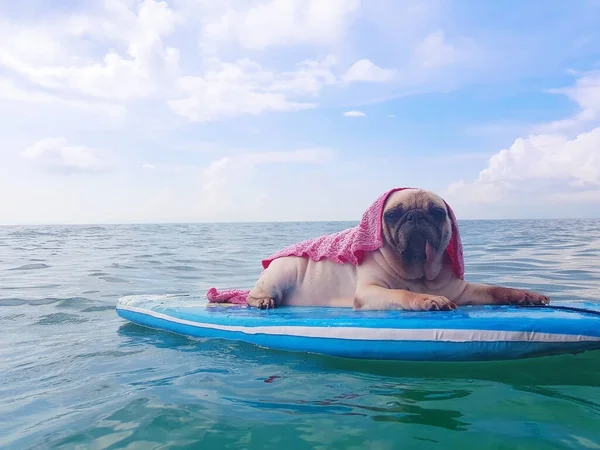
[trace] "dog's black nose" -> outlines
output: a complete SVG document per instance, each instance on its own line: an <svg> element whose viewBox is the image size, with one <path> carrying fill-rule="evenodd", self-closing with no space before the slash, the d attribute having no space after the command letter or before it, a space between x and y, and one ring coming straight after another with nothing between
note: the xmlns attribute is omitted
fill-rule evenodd
<svg viewBox="0 0 600 450"><path fill-rule="evenodd" d="M418 218L416 213L412 211L407 213L407 222L411 223L415 223L416 222Z"/></svg>

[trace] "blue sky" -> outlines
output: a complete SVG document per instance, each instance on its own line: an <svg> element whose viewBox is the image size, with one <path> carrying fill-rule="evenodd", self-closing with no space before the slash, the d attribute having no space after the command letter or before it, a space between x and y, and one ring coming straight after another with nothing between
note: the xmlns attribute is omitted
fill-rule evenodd
<svg viewBox="0 0 600 450"><path fill-rule="evenodd" d="M600 4L595 1L518 2L351 0L157 0L38 1L0 3L0 190L0 223L62 223L323 220L355 220L380 193L394 186L420 186L440 193L463 219L575 217L600 216Z"/></svg>

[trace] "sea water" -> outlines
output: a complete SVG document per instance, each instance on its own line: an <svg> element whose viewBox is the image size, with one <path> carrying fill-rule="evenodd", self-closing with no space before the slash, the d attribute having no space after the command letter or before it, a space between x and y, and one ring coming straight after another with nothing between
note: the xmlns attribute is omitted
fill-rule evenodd
<svg viewBox="0 0 600 450"><path fill-rule="evenodd" d="M495 363L443 363L367 362L269 350L235 342L193 340L128 324L115 314L116 301L122 295L183 293L202 296L210 286L250 288L260 272L260 259L287 244L354 225L350 223L289 223L281 224L233 224L0 227L0 448L160 449L321 449L502 448L509 449L600 448L600 352ZM553 299L600 301L600 220L565 220L561 221L469 221L460 223L465 251L467 279L530 289L549 294Z"/></svg>

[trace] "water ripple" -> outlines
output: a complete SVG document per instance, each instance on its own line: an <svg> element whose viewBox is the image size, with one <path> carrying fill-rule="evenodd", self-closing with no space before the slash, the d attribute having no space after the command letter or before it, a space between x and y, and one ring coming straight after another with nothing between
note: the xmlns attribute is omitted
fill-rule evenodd
<svg viewBox="0 0 600 450"><path fill-rule="evenodd" d="M33 263L35 264L29 264L23 265L15 268L7 269L10 270L18 271L31 270L36 270L43 269L51 267L47 265L42 263L37 264Z"/></svg>

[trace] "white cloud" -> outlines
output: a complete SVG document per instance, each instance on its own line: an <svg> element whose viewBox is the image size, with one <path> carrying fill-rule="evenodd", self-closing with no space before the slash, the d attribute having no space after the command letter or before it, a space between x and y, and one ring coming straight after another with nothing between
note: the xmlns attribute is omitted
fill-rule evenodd
<svg viewBox="0 0 600 450"><path fill-rule="evenodd" d="M474 214L478 205L512 204L516 205L531 202L546 204L552 204L552 198L566 198L570 194L577 194L574 199L588 200L590 191L600 200L597 194L600 190L600 155L597 150L600 146L600 127L570 139L560 135L534 135L516 140L511 147L501 151L491 157L487 167L480 172L478 178L472 182L458 181L449 186L445 195L452 201Z"/></svg>
<svg viewBox="0 0 600 450"><path fill-rule="evenodd" d="M580 76L572 86L558 89L551 89L546 92L568 96L580 109L569 117L542 124L534 125L505 120L472 126L465 130L466 134L474 136L528 136L517 139L511 147L498 153L491 159L488 167L482 171L476 181L477 189L469 193L469 198L477 197L484 202L509 198L510 189L499 188L500 178L505 184L515 182L514 177L524 180L536 180L532 186L542 183L546 189L550 183L556 188L564 188L582 201L591 197L584 187L598 181L594 177L598 170L596 157L586 143L595 138L597 131L594 127L600 123L600 72L571 73ZM462 181L451 185L450 192L468 192L473 184ZM580 192L574 189L585 189Z"/></svg>
<svg viewBox="0 0 600 450"><path fill-rule="evenodd" d="M577 80L573 86L560 89L553 89L548 92L565 95L579 106L580 110L572 116L568 118L541 125L535 128L537 132L551 132L581 130L581 128L600 121L600 71L594 71L584 74Z"/></svg>
<svg viewBox="0 0 600 450"><path fill-rule="evenodd" d="M597 114L600 110L600 71L594 71L585 74L575 81L575 85L567 88L553 90L550 92L560 93L564 94L579 105L584 110L590 110Z"/></svg>
<svg viewBox="0 0 600 450"><path fill-rule="evenodd" d="M12 82L25 80L39 90L19 94L19 100L48 102L60 99L64 106L82 109L86 108L115 115L128 111L132 117L137 115L136 106L143 101L155 101L167 107L162 112L175 114L195 122L205 122L269 112L285 112L316 108L324 101L333 106L341 103L370 101L372 96L364 82L390 86L398 80L398 73L411 72L411 59L403 70L380 67L365 57L348 66L347 58L355 51L343 39L355 20L369 20L369 8L378 8L358 0L260 0L216 2L181 0L171 3L160 0L103 0L72 12L55 14L18 22L0 18L0 67L6 68ZM211 49L210 53L200 53L188 40L197 38L200 33L202 49ZM342 93L334 88L356 83L360 86ZM418 74L414 74L402 82L410 84L410 80L424 81ZM290 46L298 47L279 56L280 48ZM433 45L424 45L430 51L440 47L434 36ZM315 55L311 46L320 46L319 54ZM450 48L441 40L442 51ZM148 109L143 114L153 115Z"/></svg>
<svg viewBox="0 0 600 450"><path fill-rule="evenodd" d="M21 154L24 157L35 162L43 167L52 171L68 173L81 172L95 172L104 170L108 168L107 162L98 153L98 151L84 146L74 146L68 145L64 137L42 139L24 150Z"/></svg>
<svg viewBox="0 0 600 450"><path fill-rule="evenodd" d="M600 127L595 125L600 106L600 72L585 73L570 87L552 91L567 96L580 107L580 111L570 118L535 127L537 132L516 139L510 147L502 150L491 156L487 165L473 182L462 180L453 183L446 189L446 196L472 215L482 214L482 210L478 208L487 206L497 211L487 211L494 216L507 204L513 210L524 205L531 205L526 208L581 202L600 204ZM573 136L565 132L578 131ZM587 125L588 129L581 131Z"/></svg>
<svg viewBox="0 0 600 450"><path fill-rule="evenodd" d="M347 117L364 117L367 115L363 112L355 110L351 110L344 113L343 115Z"/></svg>
<svg viewBox="0 0 600 450"><path fill-rule="evenodd" d="M233 63L216 61L202 76L187 76L179 79L178 86L182 98L168 101L169 106L178 114L196 122L203 122L229 118L247 114L254 115L274 111L293 111L314 108L318 105L313 101L301 101L304 96L314 97L327 84L334 84L336 79L329 69L333 62L332 58L326 58L322 61L304 61L295 71L285 72L277 72L263 68L260 64L246 59L238 60Z"/></svg>
<svg viewBox="0 0 600 450"><path fill-rule="evenodd" d="M177 17L166 3L153 0L144 0L136 11L128 9L126 4L110 1L104 2L105 9L96 13L100 15L72 15L62 19L52 27L34 25L30 27L8 25L6 33L0 33L4 42L0 49L0 65L43 87L55 89L66 89L86 95L108 99L124 100L151 96L164 80L176 76L179 62L179 50L163 45L162 38L173 31ZM91 50L91 42L101 42L110 47L100 60ZM125 47L125 57L118 51L117 47Z"/></svg>
<svg viewBox="0 0 600 450"><path fill-rule="evenodd" d="M344 82L348 83L357 82L386 82L394 80L396 76L396 71L389 69L383 69L367 59L361 59L351 66L343 77Z"/></svg>
<svg viewBox="0 0 600 450"><path fill-rule="evenodd" d="M150 163L144 163L142 166L143 169L150 170L154 170L158 167L154 164Z"/></svg>
<svg viewBox="0 0 600 450"><path fill-rule="evenodd" d="M581 134L574 139L568 140L559 135L539 135L517 139L513 145L508 149L503 150L490 158L489 166L481 172L478 180L485 183L490 183L508 181L520 182L534 179L556 179L571 185L600 184L600 156L597 151L600 140L600 127L589 132Z"/></svg>
<svg viewBox="0 0 600 450"><path fill-rule="evenodd" d="M527 197L529 195L547 199L554 195L566 195L570 193L577 193L579 199L590 198L585 192L600 192L600 127L591 127L572 136L560 132L570 131L592 124L600 111L600 72L584 73L571 87L552 90L552 92L564 94L580 107L580 111L570 118L549 123L537 127L538 134L534 133L516 139L511 146L496 153L489 159L488 166L479 172L479 176L472 183L461 180L451 184L447 190L448 194L467 202L487 203ZM540 130L551 130L546 133L539 133Z"/></svg>
<svg viewBox="0 0 600 450"><path fill-rule="evenodd" d="M431 69L438 68L464 61L468 56L466 52L446 42L446 39L443 30L438 30L427 35L417 46L413 52L419 66L425 69Z"/></svg>
<svg viewBox="0 0 600 450"><path fill-rule="evenodd" d="M270 46L281 46L297 44L316 45L326 45L336 43L343 37L346 30L360 6L360 0L271 0L258 3L244 2L245 9L241 10L230 8L215 21L204 26L201 41L206 39L220 41L235 41L244 48L256 50L263 49Z"/></svg>
<svg viewBox="0 0 600 450"><path fill-rule="evenodd" d="M122 106L103 102L73 100L69 99L65 99L42 91L26 90L17 87L13 81L5 78L0 78L0 98L5 100L29 103L50 104L62 105L90 112L99 112L107 115L116 117L121 116L125 113L126 109Z"/></svg>
<svg viewBox="0 0 600 450"><path fill-rule="evenodd" d="M388 118L396 118L396 115L394 114L390 114L389 113Z"/></svg>

